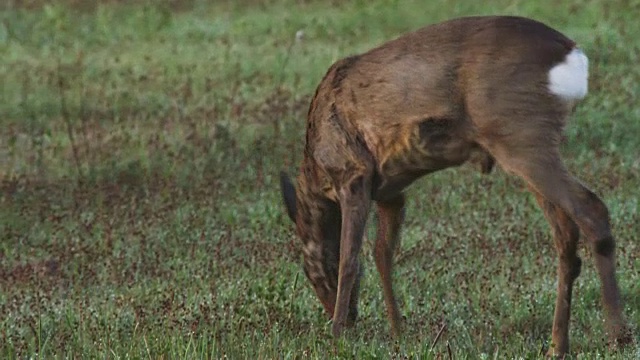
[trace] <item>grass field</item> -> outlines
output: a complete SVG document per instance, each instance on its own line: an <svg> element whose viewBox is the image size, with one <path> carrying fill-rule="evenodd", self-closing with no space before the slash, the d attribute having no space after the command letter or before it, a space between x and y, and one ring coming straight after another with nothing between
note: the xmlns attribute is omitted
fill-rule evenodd
<svg viewBox="0 0 640 360"><path fill-rule="evenodd" d="M539 18L578 41L591 60L590 94L571 120L563 150L570 169L608 203L618 244L618 276L625 303L625 313L637 335L640 321L640 208L638 198L640 171L640 25L638 0L583 0L549 1L499 0L484 2L393 0L330 2L293 0L243 1L103 2L68 1L46 6L36 1L9 1L0 14L0 357L147 358L408 358L435 359L538 358L549 345L556 284L556 258L548 226L533 199L520 182L499 170L486 177L470 166L447 170L420 180L409 189L407 219L395 274L396 286L407 327L401 341L390 340L379 280L373 264L371 241L364 244L365 275L363 279L359 323L345 338L335 341L330 335L330 325L302 272L299 241L279 199L278 172L283 168L293 174L301 158L307 106L319 80L332 62L429 23L469 14L515 14ZM638 344L614 353L607 348L597 278L589 248L580 246L585 265L575 287L571 327L572 353L575 358L640 359Z"/></svg>

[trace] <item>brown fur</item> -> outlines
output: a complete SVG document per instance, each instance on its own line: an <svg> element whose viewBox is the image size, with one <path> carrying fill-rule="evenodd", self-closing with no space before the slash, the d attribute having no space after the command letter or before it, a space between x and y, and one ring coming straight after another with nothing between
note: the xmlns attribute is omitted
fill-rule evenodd
<svg viewBox="0 0 640 360"><path fill-rule="evenodd" d="M318 88L309 109L305 152L295 190L285 174L282 178L283 194L298 234L304 243L304 269L325 309L333 319L333 333L340 336L344 326L353 323L357 315L358 285L361 268L358 259L368 212L375 202L379 221L375 252L376 266L381 276L385 302L393 334L400 334L401 318L392 287L392 258L398 245L404 206L403 190L422 175L477 159L483 172L490 172L495 160L505 170L524 179L532 190L551 225L560 260L558 271L558 295L552 333L552 354L564 354L569 350L568 331L572 283L579 274L581 261L576 253L579 231L596 250L596 263L603 286L603 298L612 339L624 342L628 340L615 273L614 246L607 209L600 199L569 174L561 160L558 148L567 118L575 104L564 101L548 90L548 72L575 47L575 43L560 33L536 21L517 17L469 17L432 25L402 36L366 53L341 60L331 66Z"/></svg>

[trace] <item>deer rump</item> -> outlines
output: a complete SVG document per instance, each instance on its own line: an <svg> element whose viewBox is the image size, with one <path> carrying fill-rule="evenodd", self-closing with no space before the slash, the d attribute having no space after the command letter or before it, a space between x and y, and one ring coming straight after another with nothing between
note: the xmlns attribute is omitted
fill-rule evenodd
<svg viewBox="0 0 640 360"><path fill-rule="evenodd" d="M361 267L358 258L369 208L375 206L378 216L375 262L381 277L386 307L393 335L400 334L401 318L393 291L391 276L393 253L399 242L399 234L404 212L404 189L422 175L471 161L479 162L482 172L489 173L496 162L506 171L522 178L528 185L551 223L560 260L558 300L553 331L553 355L568 352L568 325L571 287L580 270L581 262L575 251L579 231L595 247L609 324L615 339L622 338L624 324L617 285L614 274L613 241L606 207L599 198L568 173L559 155L559 145L567 119L580 99L587 95L588 59L572 40L555 30L537 21L521 17L489 16L460 18L428 26L395 39L365 53L340 60L331 66L318 87L309 108L305 147L296 188L286 174L281 173L281 188L288 215L296 224L296 232L303 242L304 270L328 315L333 318L332 332L338 336L344 327L353 324L357 317L358 290Z"/></svg>

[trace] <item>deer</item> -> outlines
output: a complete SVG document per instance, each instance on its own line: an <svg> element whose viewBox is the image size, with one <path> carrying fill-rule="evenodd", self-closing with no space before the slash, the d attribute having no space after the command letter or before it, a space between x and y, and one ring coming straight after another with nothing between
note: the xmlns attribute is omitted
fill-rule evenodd
<svg viewBox="0 0 640 360"><path fill-rule="evenodd" d="M573 285L581 270L582 261L577 252L580 233L592 249L599 278L608 334L612 344L628 344L633 340L625 319L615 268L615 246L607 205L569 171L561 157L559 148L568 119L588 91L589 59L574 41L542 22L519 16L470 16L432 24L400 36L366 52L337 60L328 70L318 86L309 106L304 151L295 185L284 170L280 174L280 186L288 217L294 222L296 235L302 240L303 271L332 322L332 335L338 337L356 322L362 265L359 258L369 211L375 206L377 221L374 260L381 279L384 302L392 336L401 336L402 318L393 289L392 273L394 253L400 245L400 233L405 211L405 189L417 179L436 171L470 162L478 162L483 173L490 173L496 163L507 174L521 178L535 198L550 226L558 258L556 301L548 356L563 356L569 352L569 324Z"/></svg>

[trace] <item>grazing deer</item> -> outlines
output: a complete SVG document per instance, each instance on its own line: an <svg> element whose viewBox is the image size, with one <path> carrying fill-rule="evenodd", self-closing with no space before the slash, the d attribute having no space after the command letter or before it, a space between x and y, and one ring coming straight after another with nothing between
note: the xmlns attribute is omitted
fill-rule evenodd
<svg viewBox="0 0 640 360"><path fill-rule="evenodd" d="M559 145L567 119L577 102L587 94L588 59L572 40L542 23L522 17L493 16L460 18L425 27L395 39L365 53L340 60L331 66L318 87L309 109L305 149L296 189L285 173L281 173L281 188L289 217L295 222L297 235L303 240L304 271L326 311L333 318L332 332L337 337L356 320L359 282L361 270L358 258L369 210L374 200L378 215L375 263L381 277L384 297L392 334L399 335L401 319L392 285L392 263L394 251L398 246L405 201L402 191L416 179L431 172L462 164L473 158L480 158L484 172L490 172L495 160L505 170L522 178L533 193L551 226L559 258L557 299L553 324L551 355L563 355L569 350L568 333L572 286L582 267L577 248L580 231L593 249L600 279L609 332L614 342L625 343L631 341L623 315L620 295L615 276L614 244L607 207L598 197L568 172L560 157Z"/></svg>

